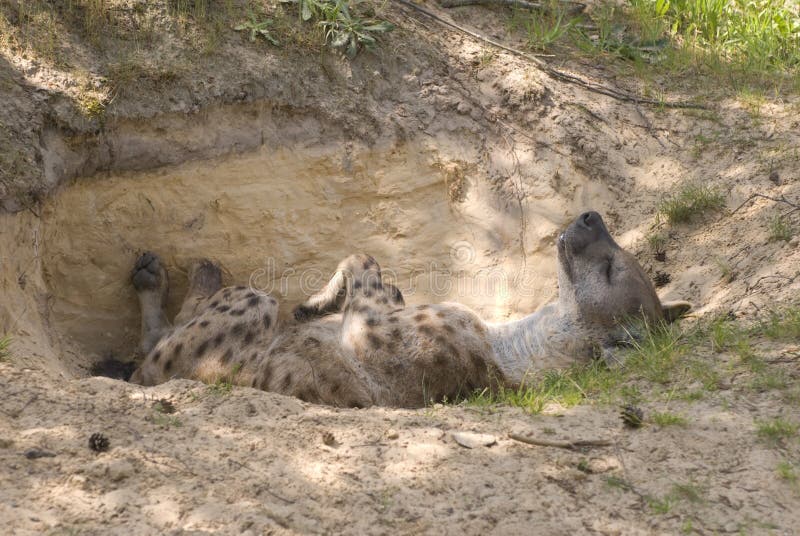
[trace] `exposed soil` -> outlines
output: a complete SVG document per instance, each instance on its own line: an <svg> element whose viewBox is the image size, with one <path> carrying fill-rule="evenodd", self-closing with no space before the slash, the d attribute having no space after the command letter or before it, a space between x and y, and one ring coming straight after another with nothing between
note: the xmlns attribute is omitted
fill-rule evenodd
<svg viewBox="0 0 800 536"><path fill-rule="evenodd" d="M709 111L663 110L617 101L547 77L531 64L391 4L382 14L399 26L375 50L350 61L296 39L280 49L251 43L228 29L212 53L198 57L190 33L165 26L146 61L121 48L99 51L70 33L71 68L43 59L27 49L4 45L0 52L2 147L0 195L0 334L12 336L11 354L0 366L0 520L12 533L149 533L190 531L232 533L475 533L554 534L793 533L800 524L800 487L775 475L779 461L800 462L798 438L770 444L755 434L757 421L780 416L797 421L798 342L758 347L794 383L780 390L753 390L736 378L698 401L679 401L664 388L652 389L644 411L668 410L686 416L686 426L625 429L614 406L551 407L535 417L516 409L438 406L416 411L379 408L345 410L315 406L270 393L177 380L150 389L87 375L92 363L106 356L131 359L139 329L136 299L127 277L137 253L148 248L163 256L171 273L173 313L180 303L188 261L204 255L222 263L228 280L272 290L285 312L323 282L341 258L355 251L369 252L393 273L409 304L455 300L473 307L490 321L518 317L549 301L556 295L554 239L573 216L589 208L600 211L623 247L635 252L649 273L660 278L662 298L690 300L699 319L730 313L744 323L797 300L800 284L799 213L786 204L749 195L800 200L800 99L789 97L749 105L733 98L719 99ZM659 199L690 181L724 190L727 207L687 224L669 226L656 216ZM473 7L439 13L514 44L518 36L506 35L502 11ZM507 437L508 432L529 432L546 439L611 439L613 445L573 451L522 444ZM565 64L610 85L637 92L636 80L618 80L595 63L577 56ZM495 435L494 446L465 449L452 440L455 430ZM118 64L139 58L141 71L121 89L110 77ZM772 240L769 225L780 214L795 232L789 240ZM667 236L662 255L656 258L645 237L657 230ZM87 444L95 431L109 438L110 451L95 454ZM101 117L85 113L87 92L105 105ZM176 406L172 415L153 408L162 397ZM728 355L699 355L726 368ZM670 99L685 96L666 84Z"/></svg>

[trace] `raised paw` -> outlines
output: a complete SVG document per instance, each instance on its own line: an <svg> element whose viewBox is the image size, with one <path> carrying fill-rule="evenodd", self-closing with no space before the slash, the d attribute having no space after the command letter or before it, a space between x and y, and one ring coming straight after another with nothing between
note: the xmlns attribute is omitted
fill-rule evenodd
<svg viewBox="0 0 800 536"><path fill-rule="evenodd" d="M168 284L167 275L158 256L151 252L145 252L138 257L134 265L131 278L133 285L137 292L157 290L165 292Z"/></svg>

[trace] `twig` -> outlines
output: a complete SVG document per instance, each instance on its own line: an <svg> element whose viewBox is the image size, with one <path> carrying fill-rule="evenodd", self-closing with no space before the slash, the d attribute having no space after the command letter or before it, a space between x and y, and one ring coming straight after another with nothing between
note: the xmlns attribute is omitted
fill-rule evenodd
<svg viewBox="0 0 800 536"><path fill-rule="evenodd" d="M758 193L755 193L751 195L735 209L728 215L733 215L747 204L753 200L757 198L763 198L774 202L787 204L795 210L800 210L800 204L793 202L789 200L783 195L778 198Z"/></svg>
<svg viewBox="0 0 800 536"><path fill-rule="evenodd" d="M508 434L508 438L528 444L540 446L545 446L569 449L571 450L582 447L601 447L613 445L612 441L604 439L595 439L566 441L548 440L535 438L512 432Z"/></svg>
<svg viewBox="0 0 800 536"><path fill-rule="evenodd" d="M526 53L486 37L476 32L442 18L433 12L423 7L417 5L408 0L393 0L397 3L412 9L429 17L443 25L454 29L478 40L530 61L546 74L555 80L576 85L592 92L604 95L620 101L651 105L666 108L678 108L707 109L708 107L703 104L680 101L672 102L641 98L582 78L553 68L533 54Z"/></svg>
<svg viewBox="0 0 800 536"><path fill-rule="evenodd" d="M531 2L526 0L439 0L439 4L445 8L460 7L464 6L485 4L492 5L503 5L531 10L540 10L545 11L551 9L550 6L535 2ZM567 1L562 1L561 4L567 4L572 6L565 12L570 15L576 15L583 12L587 6L583 3Z"/></svg>

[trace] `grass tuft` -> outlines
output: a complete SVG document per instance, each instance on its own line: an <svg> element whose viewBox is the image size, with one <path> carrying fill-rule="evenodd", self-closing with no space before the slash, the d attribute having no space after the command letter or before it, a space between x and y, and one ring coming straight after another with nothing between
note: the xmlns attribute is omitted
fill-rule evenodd
<svg viewBox="0 0 800 536"><path fill-rule="evenodd" d="M11 356L10 347L12 340L11 336L7 335L0 337L0 362L7 360Z"/></svg>
<svg viewBox="0 0 800 536"><path fill-rule="evenodd" d="M758 437L769 443L779 443L787 439L797 436L798 432L798 425L780 417L777 417L770 420L756 421L756 429Z"/></svg>
<svg viewBox="0 0 800 536"><path fill-rule="evenodd" d="M725 205L725 199L723 194L714 188L694 184L690 184L685 186L677 193L664 199L658 207L659 214L665 216L668 223L673 224L690 222L708 212L722 209Z"/></svg>
<svg viewBox="0 0 800 536"><path fill-rule="evenodd" d="M769 239L771 242L784 241L789 242L794 235L793 229L784 217L778 216L770 220L768 230L769 228Z"/></svg>
<svg viewBox="0 0 800 536"><path fill-rule="evenodd" d="M655 424L662 427L671 426L685 426L688 422L686 418L682 416L668 412L655 412L650 415L650 420Z"/></svg>

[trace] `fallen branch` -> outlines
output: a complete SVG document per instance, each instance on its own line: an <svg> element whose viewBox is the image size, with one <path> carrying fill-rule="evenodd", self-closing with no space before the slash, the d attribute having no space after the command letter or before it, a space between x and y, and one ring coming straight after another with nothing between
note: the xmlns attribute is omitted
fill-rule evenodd
<svg viewBox="0 0 800 536"><path fill-rule="evenodd" d="M550 77L561 82L573 84L592 92L604 95L619 101L656 106L663 108L707 109L707 106L697 103L678 101L672 102L641 98L589 80L555 69L533 55L508 46L484 36L476 32L442 18L435 13L408 0L393 0L397 3L421 13L431 18L440 24L454 29L478 40L527 60L536 65L539 69Z"/></svg>
<svg viewBox="0 0 800 536"><path fill-rule="evenodd" d="M448 8L475 5L501 5L526 9L534 11L539 10L550 10L551 6L535 2L531 2L526 0L439 0L439 4L444 8ZM583 3L567 1L562 1L561 4L565 4L571 6L565 12L570 15L576 15L583 12L587 6Z"/></svg>
<svg viewBox="0 0 800 536"><path fill-rule="evenodd" d="M544 446L570 449L570 450L582 447L603 447L613 445L612 441L604 439L577 440L569 441L546 440L515 433L509 433L508 438L524 443L539 446Z"/></svg>
<svg viewBox="0 0 800 536"><path fill-rule="evenodd" d="M773 201L779 203L784 203L793 208L793 210L800 210L800 204L793 202L789 200L783 195L778 198L758 193L755 193L751 195L735 209L730 213L730 216L734 214L746 205L753 200L757 198L761 198Z"/></svg>

